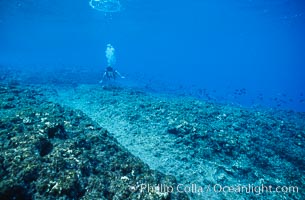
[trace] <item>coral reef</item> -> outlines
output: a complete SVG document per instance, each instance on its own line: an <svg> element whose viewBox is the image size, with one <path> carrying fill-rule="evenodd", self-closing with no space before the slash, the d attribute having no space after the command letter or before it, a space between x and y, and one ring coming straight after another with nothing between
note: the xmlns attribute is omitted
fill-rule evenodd
<svg viewBox="0 0 305 200"><path fill-rule="evenodd" d="M142 184L156 185L161 184L176 186L177 184L174 177L165 175L157 171L153 171L138 158L132 155L123 147L119 145L115 138L109 135L108 131L94 122L80 111L74 111L56 104L48 102L39 89L30 87L7 84L0 84L0 91L0 169L0 199L6 200L13 199L161 199L189 199L184 193L169 192L157 190L145 190L141 188Z"/></svg>

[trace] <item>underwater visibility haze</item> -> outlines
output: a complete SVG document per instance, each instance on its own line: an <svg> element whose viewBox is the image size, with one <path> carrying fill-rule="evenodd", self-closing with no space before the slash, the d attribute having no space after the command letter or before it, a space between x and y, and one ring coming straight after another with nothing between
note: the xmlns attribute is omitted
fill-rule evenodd
<svg viewBox="0 0 305 200"><path fill-rule="evenodd" d="M34 1L26 0L22 1L1 1L0 25L1 29L1 60L1 64L22 65L27 69L39 65L51 69L61 65L81 65L87 68L103 71L106 66L104 53L107 43L112 44L116 50L117 58L117 67L121 72L134 76L143 75L142 81L155 84L155 89L159 90L165 88L159 84L178 86L184 90L203 97L202 90L209 92L209 97L228 102L239 103L246 106L261 105L304 111L304 89L305 81L304 77L305 49L304 13L305 5L302 1L294 0L234 0L229 2L221 0L193 1L188 2L182 1L96 0L68 1Z"/></svg>
<svg viewBox="0 0 305 200"><path fill-rule="evenodd" d="M211 199L215 200L276 199L305 200L305 1L299 0L73 0L0 0L0 199L10 200L31 199L108 199L131 200L135 199L164 200Z"/></svg>

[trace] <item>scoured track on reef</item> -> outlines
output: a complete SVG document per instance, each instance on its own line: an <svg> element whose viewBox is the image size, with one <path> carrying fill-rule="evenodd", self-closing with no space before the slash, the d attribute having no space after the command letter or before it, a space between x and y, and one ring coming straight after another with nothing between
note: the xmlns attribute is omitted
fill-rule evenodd
<svg viewBox="0 0 305 200"><path fill-rule="evenodd" d="M123 146L146 163L152 168L176 177L178 181L186 189L189 196L193 199L288 199L303 199L305 166L305 154L304 150L305 142L305 113L267 109L252 109L206 102L187 97L178 97L148 93L130 88L110 87L102 87L98 85L79 85L72 87L68 86L52 87L48 95L50 100L82 111L101 126L106 128L119 142ZM255 192L250 188L263 186L280 187L294 189L294 191L284 191L276 192L272 190L263 192ZM226 186L232 186L236 191L232 192L223 192L218 190ZM247 188L250 190L238 191L238 186Z"/></svg>
<svg viewBox="0 0 305 200"><path fill-rule="evenodd" d="M75 111L57 104L47 101L43 90L36 87L22 86L11 81L0 84L0 196L0 200L56 199L122 199L154 199L158 200L165 199L188 199L187 195L182 193L143 189L146 186L168 185L177 186L174 176L167 176L157 171L152 170L138 158L132 155L111 136L108 131L97 124L80 111Z"/></svg>

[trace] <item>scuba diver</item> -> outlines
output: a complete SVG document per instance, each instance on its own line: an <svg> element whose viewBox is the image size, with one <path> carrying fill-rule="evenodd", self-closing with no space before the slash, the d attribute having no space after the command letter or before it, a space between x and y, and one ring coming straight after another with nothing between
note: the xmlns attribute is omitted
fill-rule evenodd
<svg viewBox="0 0 305 200"><path fill-rule="evenodd" d="M105 71L103 75L102 80L98 82L101 84L108 81L114 80L118 77L122 78L122 79L126 77L123 76L116 70L114 68L110 66L108 66Z"/></svg>

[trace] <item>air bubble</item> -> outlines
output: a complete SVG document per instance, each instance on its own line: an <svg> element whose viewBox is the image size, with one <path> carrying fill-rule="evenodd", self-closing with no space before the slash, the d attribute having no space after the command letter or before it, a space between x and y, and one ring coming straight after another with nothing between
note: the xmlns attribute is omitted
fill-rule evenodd
<svg viewBox="0 0 305 200"><path fill-rule="evenodd" d="M121 5L119 0L90 0L89 4L92 8L97 10L100 11L109 13L118 12L121 10Z"/></svg>

